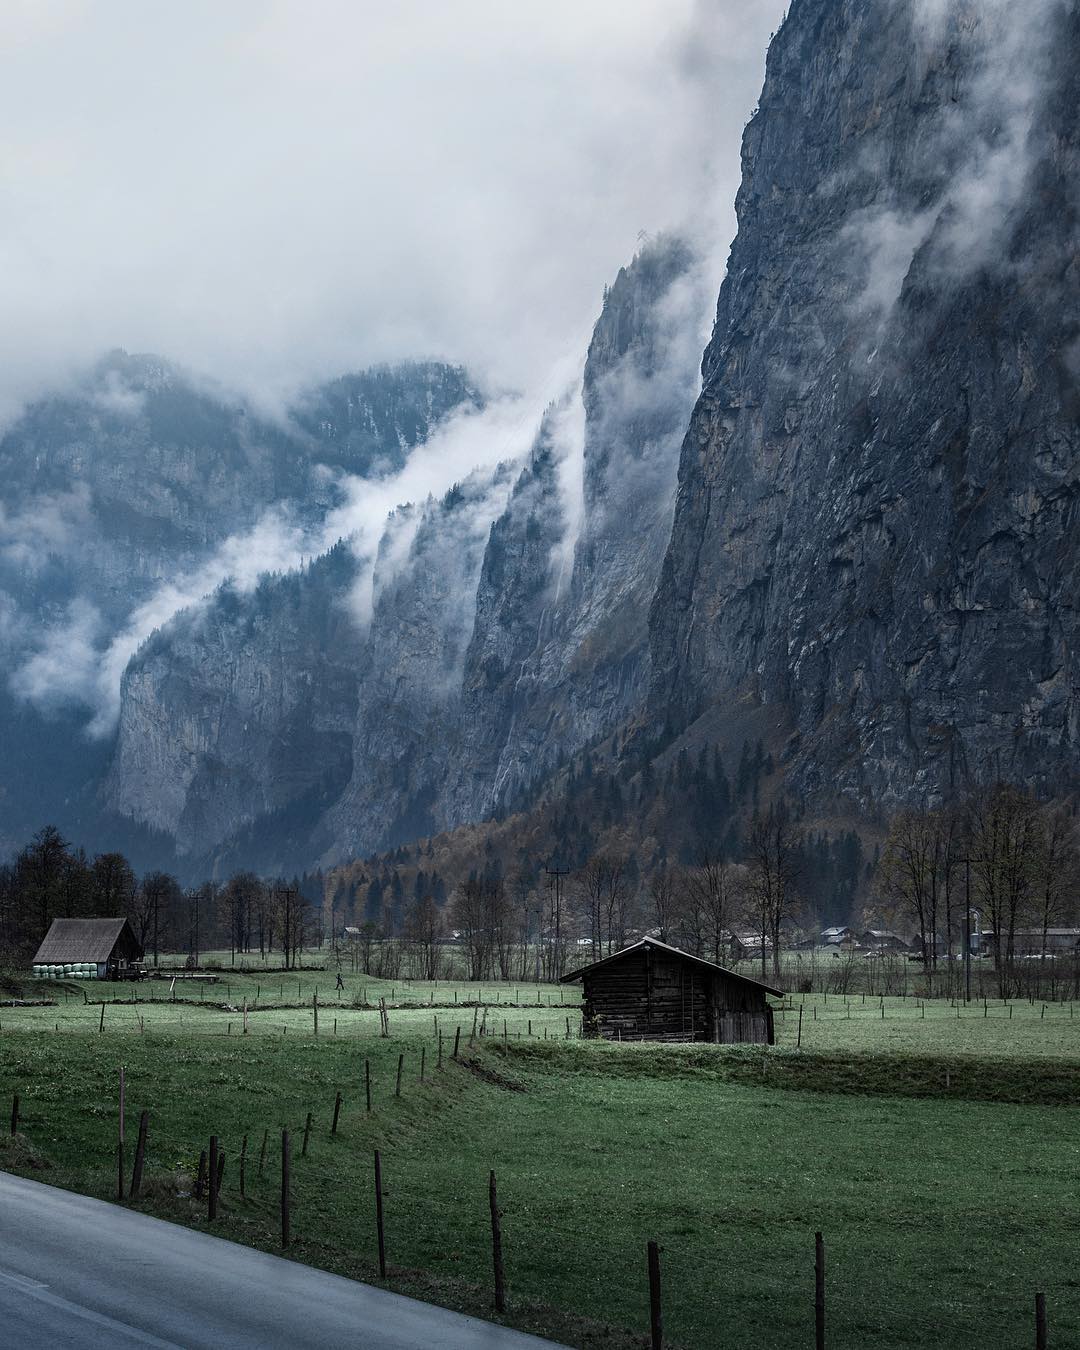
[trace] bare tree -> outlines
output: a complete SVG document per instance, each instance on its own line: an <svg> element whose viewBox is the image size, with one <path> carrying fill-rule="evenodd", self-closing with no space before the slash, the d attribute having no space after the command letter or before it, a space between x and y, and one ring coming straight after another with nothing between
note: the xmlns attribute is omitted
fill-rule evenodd
<svg viewBox="0 0 1080 1350"><path fill-rule="evenodd" d="M452 899L451 918L467 956L469 979L484 979L490 964L492 945L492 935L490 930L491 908L489 889L493 884L490 879L471 877L458 887Z"/></svg>
<svg viewBox="0 0 1080 1350"><path fill-rule="evenodd" d="M772 807L767 817L755 819L750 828L748 855L748 895L760 926L762 979L766 978L766 949L771 941L774 976L780 975L780 938L782 926L793 897L794 884L798 875L794 838L783 811Z"/></svg>
<svg viewBox="0 0 1080 1350"><path fill-rule="evenodd" d="M728 862L706 849L699 856L697 863L685 872L685 882L690 908L696 919L697 936L705 953L717 964L730 955L731 935L738 914L745 911L749 878L747 866Z"/></svg>
<svg viewBox="0 0 1080 1350"><path fill-rule="evenodd" d="M955 818L940 812L907 810L899 812L891 823L878 867L877 884L884 897L915 924L918 930L928 988L932 988L938 957L938 927L943 910L947 910L951 924L951 872L959 861Z"/></svg>
<svg viewBox="0 0 1080 1350"><path fill-rule="evenodd" d="M529 943L532 915L537 914L538 928L542 909L533 873L523 867L510 874L507 887L509 899L515 914L516 939L519 956L517 968L517 978L523 981L529 977ZM541 939L537 932L537 945Z"/></svg>
<svg viewBox="0 0 1080 1350"><path fill-rule="evenodd" d="M1042 813L1035 862L1033 897L1035 916L1041 930L1041 952L1044 958L1048 950L1048 930L1070 917L1080 885L1080 861L1077 850L1077 831L1071 816L1063 807L1051 807Z"/></svg>
<svg viewBox="0 0 1080 1350"><path fill-rule="evenodd" d="M625 859L618 855L604 854L592 857L578 875L577 886L580 906L588 918L594 957L601 955L606 947L608 953L624 944L629 890L627 883Z"/></svg>
<svg viewBox="0 0 1080 1350"><path fill-rule="evenodd" d="M660 941L673 942L678 921L678 899L679 891L674 870L664 864L653 872L649 882L649 900L651 911L651 916L659 931Z"/></svg>
<svg viewBox="0 0 1080 1350"><path fill-rule="evenodd" d="M183 896L179 883L169 874L159 870L144 875L136 893L135 904L137 934L144 949L149 945L153 953L153 964L158 965L161 942L179 909Z"/></svg>
<svg viewBox="0 0 1080 1350"><path fill-rule="evenodd" d="M1033 797L1010 785L998 784L974 798L970 810L972 872L981 906L992 927L992 947L1000 997L1007 997L1014 962L1016 929L1031 910L1035 892L1037 863L1040 851L1039 806Z"/></svg>
<svg viewBox="0 0 1080 1350"><path fill-rule="evenodd" d="M428 895L417 899L406 915L406 937L410 944L423 979L434 980L438 979L443 957L443 944L445 928L442 914L432 897Z"/></svg>
<svg viewBox="0 0 1080 1350"><path fill-rule="evenodd" d="M306 908L303 898L294 886L279 883L274 886L273 891L275 924L286 970L295 968L299 953L304 943Z"/></svg>
<svg viewBox="0 0 1080 1350"><path fill-rule="evenodd" d="M222 897L229 929L231 951L234 962L236 951L242 952L249 949L252 920L257 910L259 895L263 888L259 879L253 872L242 872L233 876L223 888Z"/></svg>
<svg viewBox="0 0 1080 1350"><path fill-rule="evenodd" d="M134 872L125 856L117 851L96 855L91 866L93 905L99 914L114 916L129 916L133 913L137 881Z"/></svg>

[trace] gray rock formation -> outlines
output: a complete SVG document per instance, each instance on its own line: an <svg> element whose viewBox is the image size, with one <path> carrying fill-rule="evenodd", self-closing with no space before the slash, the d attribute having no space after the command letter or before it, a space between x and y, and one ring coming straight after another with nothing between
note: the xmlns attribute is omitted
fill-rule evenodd
<svg viewBox="0 0 1080 1350"><path fill-rule="evenodd" d="M301 395L294 410L276 421L258 415L248 404L155 358L115 352L67 390L32 404L0 438L0 637L6 676L0 687L0 736L6 751L0 786L0 850L49 819L89 836L96 828L96 788L108 759L111 701L104 707L94 666L104 647L139 605L184 576L196 577L228 539L243 535L273 512L299 530L314 527L339 498L340 471L371 475L392 469L454 409L480 406L480 397L459 368L436 363L406 365L354 374ZM184 791L189 777L172 777L182 746L134 747L130 732L146 711L146 669L128 683L132 700L117 763L140 766L131 783L122 788L115 764L105 798L137 821L178 821L164 803ZM177 728L182 709L159 709L159 734ZM197 688L180 664L170 688ZM155 784L148 770L154 754L159 754L164 776ZM225 676L205 669L207 696ZM96 712L98 740L86 739L86 722ZM210 642L219 653L227 646L220 632Z"/></svg>
<svg viewBox="0 0 1080 1350"><path fill-rule="evenodd" d="M648 685L647 613L670 532L678 451L697 387L696 349L699 319L706 306L696 259L680 239L661 239L644 248L611 286L592 337L583 378L584 421L580 497L569 506L559 487L560 417L553 409L503 519L493 529L477 597L476 626L466 665L463 702L464 767L449 814L451 820L476 819L514 805L557 764L595 738L607 734L638 709Z"/></svg>
<svg viewBox="0 0 1080 1350"><path fill-rule="evenodd" d="M493 475L474 474L440 500L409 510L387 530L374 573L372 618L358 675L360 687L354 730L351 779L317 833L318 849L330 856L346 856L417 839L441 827L445 817L443 798L451 766L462 761L461 688L466 653L474 622L477 586L491 520L498 516L511 484L511 468L505 465Z"/></svg>
<svg viewBox="0 0 1080 1350"><path fill-rule="evenodd" d="M343 543L301 571L264 579L253 594L239 595L227 584L205 605L179 615L143 645L124 671L116 750L103 791L109 809L173 838L180 852L207 855L263 818L273 817L289 831L311 827L349 779L361 643L349 600L357 569L351 550Z"/></svg>
<svg viewBox="0 0 1080 1350"><path fill-rule="evenodd" d="M200 857L236 857L239 837L265 840L265 855L285 863L363 854L492 814L541 781L559 759L618 725L641 702L648 681L647 612L670 529L678 449L696 388L695 334L704 303L693 257L679 241L663 240L646 247L610 288L590 348L581 392L546 413L527 463L473 476L436 502L401 509L390 519L370 578L322 558L300 579L277 577L246 598L227 589L208 606L180 615L140 651L125 672L118 744L105 789L109 808L172 836L183 853ZM370 621L353 592L371 584ZM276 839L259 822L273 817Z"/></svg>
<svg viewBox="0 0 1080 1350"><path fill-rule="evenodd" d="M1050 791L1077 784L1080 676L1076 663L1080 480L1080 270L1077 265L1077 188L1080 181L1080 17L1075 6L936 3L914 0L796 0L771 50L761 106L745 133L739 227L703 367L704 385L683 447L674 530L651 615L652 717L685 723L747 690L791 723L788 772L795 788L827 798L837 793L857 812L938 796L999 774Z"/></svg>

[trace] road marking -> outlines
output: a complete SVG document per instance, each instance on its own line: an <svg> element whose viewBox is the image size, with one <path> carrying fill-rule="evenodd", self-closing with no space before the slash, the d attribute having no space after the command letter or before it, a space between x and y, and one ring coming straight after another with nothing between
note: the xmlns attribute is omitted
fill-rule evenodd
<svg viewBox="0 0 1080 1350"><path fill-rule="evenodd" d="M49 1291L47 1285L15 1273L0 1270L0 1282L4 1282L19 1292L57 1309L115 1333L119 1333L136 1343L158 1350L186 1350L177 1343L161 1339L136 1327L81 1306Z"/></svg>

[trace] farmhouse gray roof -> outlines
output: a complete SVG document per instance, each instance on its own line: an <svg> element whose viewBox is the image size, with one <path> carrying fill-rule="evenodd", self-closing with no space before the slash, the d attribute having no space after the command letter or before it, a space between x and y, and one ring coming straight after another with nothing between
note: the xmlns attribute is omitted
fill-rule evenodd
<svg viewBox="0 0 1080 1350"><path fill-rule="evenodd" d="M768 993L778 997L783 997L783 991L767 985L763 982L738 973L693 955L653 937L645 937L600 960L580 968L561 977L561 983L572 982L608 963L614 962L641 948L655 948L714 973L722 974L726 978L764 989Z"/></svg>
<svg viewBox="0 0 1080 1350"><path fill-rule="evenodd" d="M109 959L125 927L129 927L127 918L55 919L33 960L33 964L61 964L105 962ZM137 945L133 933L129 935L133 945Z"/></svg>

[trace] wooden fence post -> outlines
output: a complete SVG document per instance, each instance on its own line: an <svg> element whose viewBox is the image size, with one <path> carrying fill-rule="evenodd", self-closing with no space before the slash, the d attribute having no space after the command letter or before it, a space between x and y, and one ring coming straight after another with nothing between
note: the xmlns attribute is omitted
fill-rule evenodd
<svg viewBox="0 0 1080 1350"><path fill-rule="evenodd" d="M11 1134L13 1137L17 1134L19 1122L19 1116L20 1100L17 1092L13 1097L11 1117Z"/></svg>
<svg viewBox="0 0 1080 1350"><path fill-rule="evenodd" d="M316 1039L318 1036L318 1006L317 989L313 994L312 1002L314 1034Z"/></svg>
<svg viewBox="0 0 1080 1350"><path fill-rule="evenodd" d="M422 1045L421 1050L420 1081L423 1082L425 1075L426 1047Z"/></svg>
<svg viewBox="0 0 1080 1350"><path fill-rule="evenodd" d="M290 1143L288 1130L283 1128L281 1144L281 1188L280 1207L281 1229L281 1245L283 1249L288 1247L290 1236Z"/></svg>
<svg viewBox="0 0 1080 1350"><path fill-rule="evenodd" d="M1047 1350L1048 1342L1048 1336L1045 1297L1044 1292L1038 1292L1035 1296L1036 1336L1036 1350Z"/></svg>
<svg viewBox="0 0 1080 1350"><path fill-rule="evenodd" d="M656 1240L650 1240L647 1245L650 1311L651 1350L662 1350L663 1340L663 1330L659 1252L659 1248Z"/></svg>
<svg viewBox="0 0 1080 1350"><path fill-rule="evenodd" d="M217 1186L218 1164L218 1141L216 1136L211 1136L209 1143L208 1209L208 1220L213 1221L217 1216Z"/></svg>
<svg viewBox="0 0 1080 1350"><path fill-rule="evenodd" d="M301 1156L306 1158L308 1150L308 1145L312 1124L312 1113L309 1111L306 1116L302 1143Z"/></svg>
<svg viewBox="0 0 1080 1350"><path fill-rule="evenodd" d="M338 1131L338 1125L340 1112L342 1104L342 1096L340 1091L336 1093L331 1132L332 1136L336 1135Z"/></svg>
<svg viewBox="0 0 1080 1350"><path fill-rule="evenodd" d="M500 1216L497 1200L496 1175L492 1169L489 1179L489 1200L492 1236L495 1308L500 1315L506 1311L505 1278L502 1250Z"/></svg>
<svg viewBox="0 0 1080 1350"><path fill-rule="evenodd" d="M101 1005L99 1025L99 1033L103 1031L105 1008L104 1000Z"/></svg>
<svg viewBox="0 0 1080 1350"><path fill-rule="evenodd" d="M398 1063L396 1081L395 1096L400 1098L401 1092L401 1086L403 1067L404 1054L400 1053Z"/></svg>
<svg viewBox="0 0 1080 1350"><path fill-rule="evenodd" d="M380 1277L385 1280L387 1276L385 1241L382 1179L381 1174L381 1158L379 1150L374 1150L374 1175L376 1206L376 1215L379 1269Z"/></svg>
<svg viewBox="0 0 1080 1350"><path fill-rule="evenodd" d="M438 1035L438 1041L437 1068L441 1070L443 1055L443 1035L441 1030Z"/></svg>
<svg viewBox="0 0 1080 1350"><path fill-rule="evenodd" d="M143 1110L140 1116L133 1170L129 1192L129 1197L133 1199L139 1197L144 1167L148 1127L148 1110Z"/></svg>
<svg viewBox="0 0 1080 1350"><path fill-rule="evenodd" d="M461 1029L459 1025L455 1030L454 1048L452 1058L456 1060L458 1057L460 1034Z"/></svg>
<svg viewBox="0 0 1080 1350"><path fill-rule="evenodd" d="M825 1259L823 1237L818 1231L815 1235L815 1350L824 1350L825 1344Z"/></svg>
<svg viewBox="0 0 1080 1350"><path fill-rule="evenodd" d="M124 1066L122 1064L119 1068L118 1119L119 1180L119 1199L123 1199L124 1192L123 1175L123 1157L125 1138L125 1094L126 1083Z"/></svg>
<svg viewBox="0 0 1080 1350"><path fill-rule="evenodd" d="M797 1037L797 1048L801 1048L801 1038L803 1015L803 1007L800 1003L799 1011Z"/></svg>

